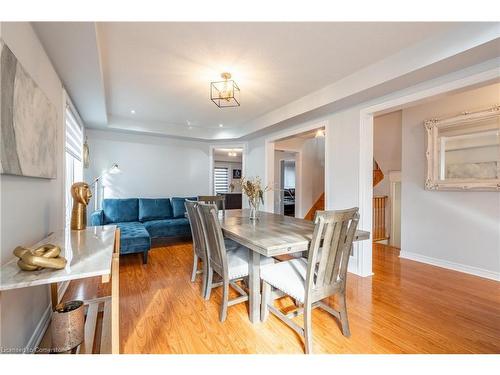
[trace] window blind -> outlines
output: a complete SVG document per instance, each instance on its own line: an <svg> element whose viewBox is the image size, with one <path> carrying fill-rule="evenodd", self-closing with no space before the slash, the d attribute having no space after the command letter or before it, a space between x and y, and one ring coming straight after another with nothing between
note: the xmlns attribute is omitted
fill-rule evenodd
<svg viewBox="0 0 500 375"><path fill-rule="evenodd" d="M83 127L80 123L77 116L74 113L71 106L67 105L66 108L66 139L65 144L66 152L70 153L73 157L80 161L82 160L83 138Z"/></svg>
<svg viewBox="0 0 500 375"><path fill-rule="evenodd" d="M228 168L216 167L214 169L214 188L215 194L220 193L226 193L228 192L229 180Z"/></svg>

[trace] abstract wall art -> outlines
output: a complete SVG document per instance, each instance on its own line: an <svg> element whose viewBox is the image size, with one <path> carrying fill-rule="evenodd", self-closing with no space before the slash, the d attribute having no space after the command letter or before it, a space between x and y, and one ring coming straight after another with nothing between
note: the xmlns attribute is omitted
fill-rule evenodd
<svg viewBox="0 0 500 375"><path fill-rule="evenodd" d="M44 93L23 67L6 44L0 38L0 173L43 178L56 178L56 147L57 125L58 118L56 109Z"/></svg>

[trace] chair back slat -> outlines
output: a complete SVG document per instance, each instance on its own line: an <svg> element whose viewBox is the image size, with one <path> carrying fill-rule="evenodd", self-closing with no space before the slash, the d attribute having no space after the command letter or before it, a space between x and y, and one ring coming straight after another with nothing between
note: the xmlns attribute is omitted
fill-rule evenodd
<svg viewBox="0 0 500 375"><path fill-rule="evenodd" d="M185 202L186 210L191 230L193 242L193 245L196 255L202 259L202 260L206 259L206 244L201 225L201 220L199 215L197 209L198 202L186 200Z"/></svg>
<svg viewBox="0 0 500 375"><path fill-rule="evenodd" d="M206 241L208 258L214 270L222 277L228 277L228 272L227 257L223 234L218 217L218 211L215 204L207 204L199 202L197 207L200 217L203 231Z"/></svg>
<svg viewBox="0 0 500 375"><path fill-rule="evenodd" d="M336 224L338 236L332 244L332 252L335 251L335 255L331 257L334 259L331 265L327 272L326 279L328 284L335 282L337 278L343 256L344 247L343 246L346 237L349 221L345 220L345 221Z"/></svg>
<svg viewBox="0 0 500 375"><path fill-rule="evenodd" d="M327 295L335 290L344 290L350 251L359 220L358 208L351 208L353 209L338 211L318 211L315 220L315 228L309 251L306 284L306 300L308 295L320 297ZM321 243L321 256L318 256L320 247Z"/></svg>
<svg viewBox="0 0 500 375"><path fill-rule="evenodd" d="M316 276L316 285L322 285L324 280L326 270L331 257L329 256L329 252L322 250L320 258L318 261L318 268ZM323 231L322 242L324 247L324 243L330 243L334 231L335 225L323 225Z"/></svg>
<svg viewBox="0 0 500 375"><path fill-rule="evenodd" d="M351 224L348 229L345 238L345 242L342 244L341 255L339 263L339 267L336 267L332 273L330 282L333 283L337 280L341 280L344 289L345 287L346 277L347 273L348 263L351 253L352 246L359 219L359 214L357 214L356 224L354 225Z"/></svg>

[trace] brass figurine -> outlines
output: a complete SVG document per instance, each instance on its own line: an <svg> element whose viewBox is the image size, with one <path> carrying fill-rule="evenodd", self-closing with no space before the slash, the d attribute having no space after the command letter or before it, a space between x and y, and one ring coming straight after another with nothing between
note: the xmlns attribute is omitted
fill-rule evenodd
<svg viewBox="0 0 500 375"><path fill-rule="evenodd" d="M13 252L15 256L19 258L17 264L22 270L31 271L39 270L44 268L57 269L63 269L67 262L65 258L60 256L61 248L58 246L50 244L46 244L35 249L30 249L19 246L15 248Z"/></svg>
<svg viewBox="0 0 500 375"><path fill-rule="evenodd" d="M71 230L82 230L86 229L87 225L87 211L86 209L92 195L90 188L88 184L84 182L78 182L73 184L71 188L71 192L73 199L73 205L71 217Z"/></svg>

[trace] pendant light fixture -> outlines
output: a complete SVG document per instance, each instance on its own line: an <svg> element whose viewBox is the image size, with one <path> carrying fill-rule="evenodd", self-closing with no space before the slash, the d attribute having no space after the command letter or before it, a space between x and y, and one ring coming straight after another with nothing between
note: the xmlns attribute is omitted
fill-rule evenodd
<svg viewBox="0 0 500 375"><path fill-rule="evenodd" d="M240 90L238 86L234 80L231 80L231 73L225 72L220 75L223 81L211 82L210 89L210 98L219 108L236 107L240 106Z"/></svg>

